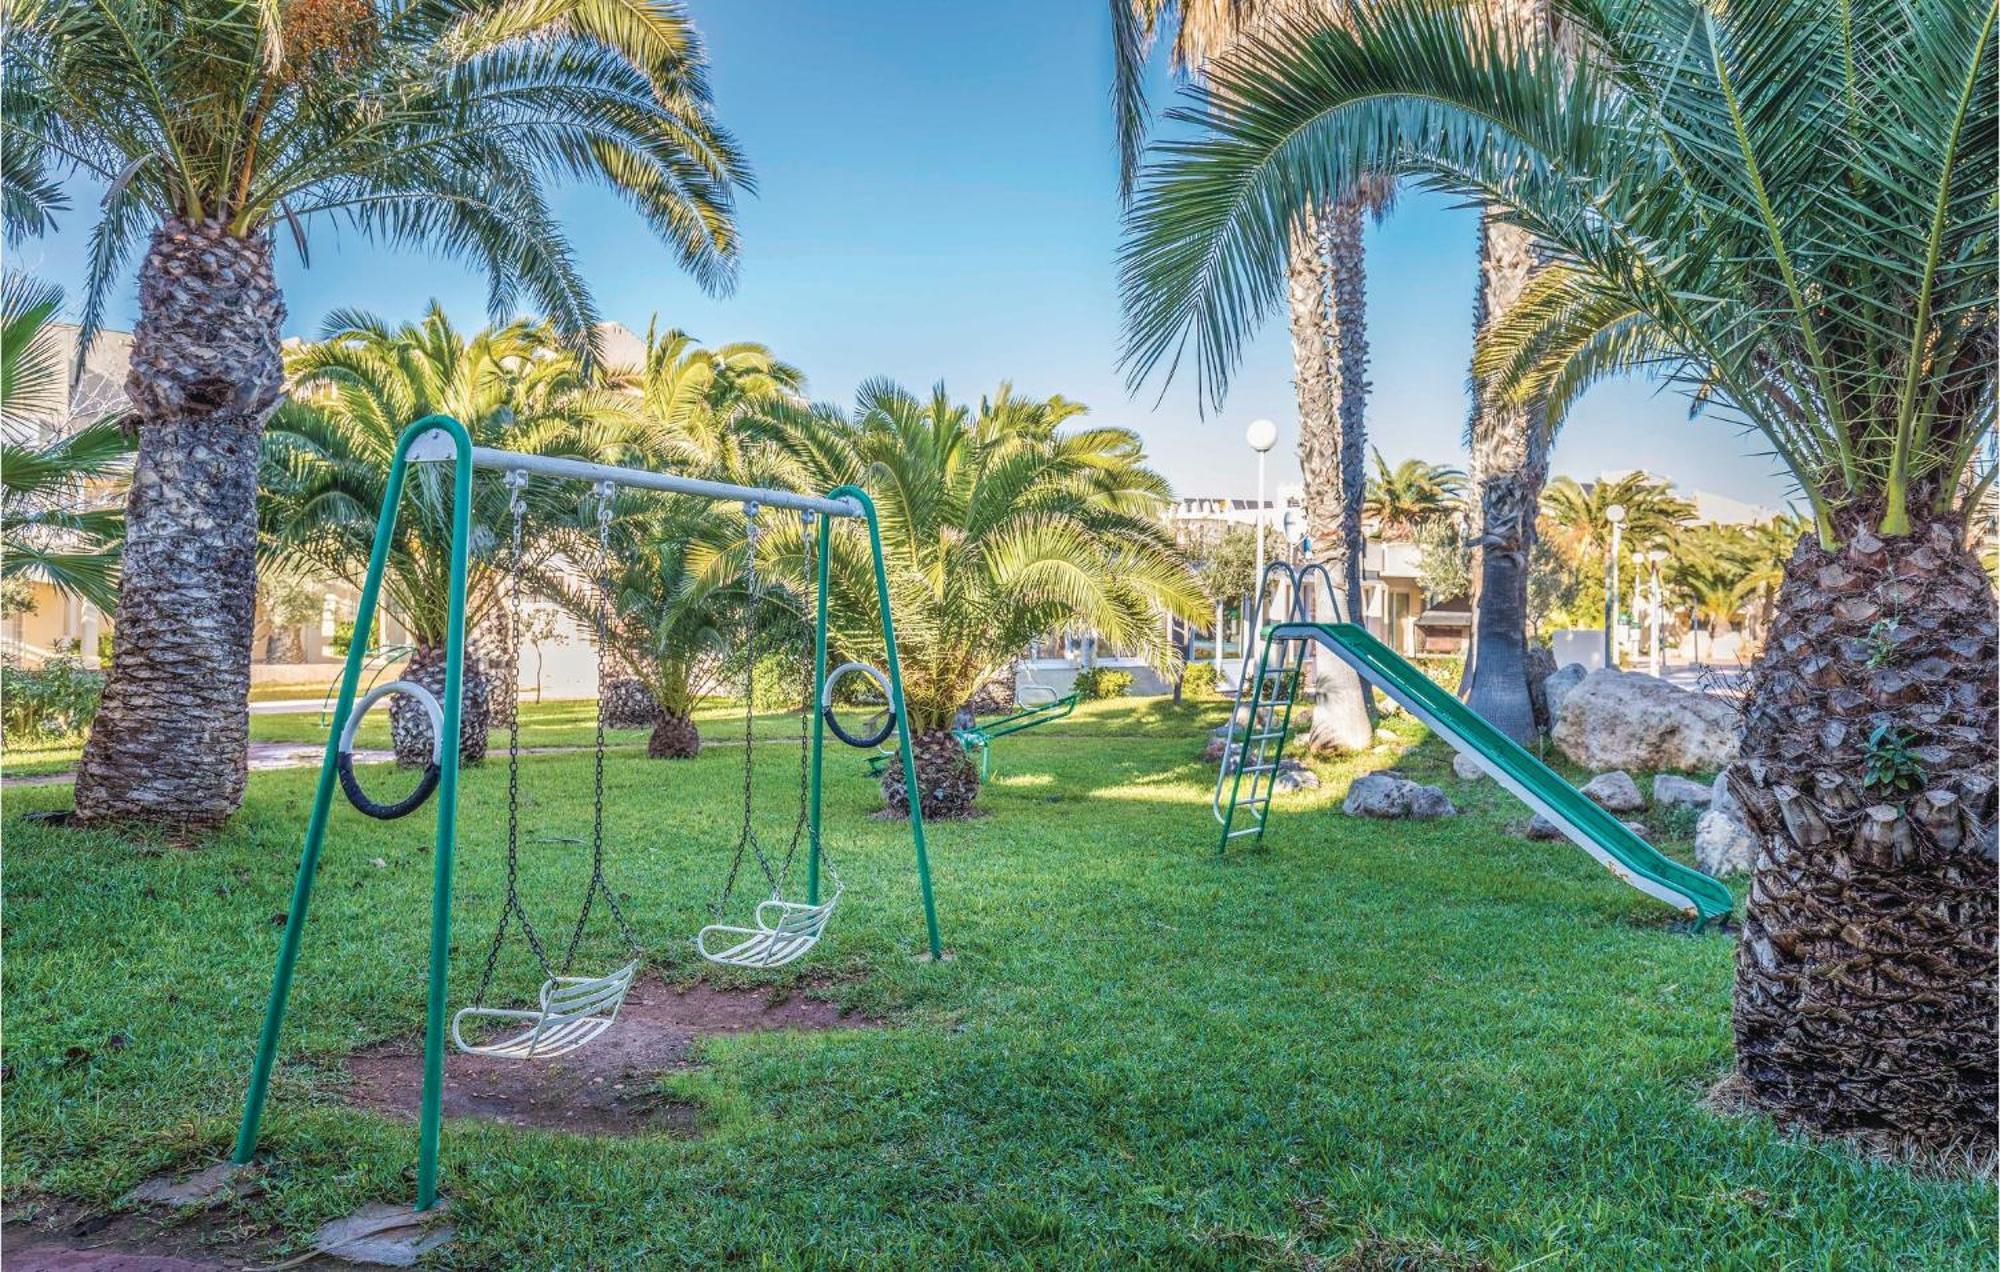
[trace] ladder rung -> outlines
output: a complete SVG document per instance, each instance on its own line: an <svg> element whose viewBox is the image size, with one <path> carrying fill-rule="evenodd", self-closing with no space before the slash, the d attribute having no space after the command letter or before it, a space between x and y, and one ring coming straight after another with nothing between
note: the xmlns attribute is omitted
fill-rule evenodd
<svg viewBox="0 0 2000 1272"><path fill-rule="evenodd" d="M1258 741L1276 739L1285 735L1286 730L1277 730L1275 731L1264 732L1247 735L1249 741Z"/></svg>
<svg viewBox="0 0 2000 1272"><path fill-rule="evenodd" d="M1259 764L1237 768L1236 773L1258 773L1271 772L1276 768L1276 764Z"/></svg>

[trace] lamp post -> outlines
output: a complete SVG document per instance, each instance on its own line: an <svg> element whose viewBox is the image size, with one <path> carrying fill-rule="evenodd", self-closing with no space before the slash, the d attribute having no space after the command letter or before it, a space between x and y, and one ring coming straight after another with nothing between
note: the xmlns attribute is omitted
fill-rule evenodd
<svg viewBox="0 0 2000 1272"><path fill-rule="evenodd" d="M1626 516L1626 508L1621 504L1612 504L1604 511L1611 528L1611 539L1605 598L1604 623L1604 664L1606 668L1617 668L1615 630L1618 588L1618 567L1622 533L1622 524Z"/></svg>
<svg viewBox="0 0 2000 1272"><path fill-rule="evenodd" d="M1647 551L1647 559L1650 565L1650 652L1649 671L1656 677L1661 676L1664 666L1662 643L1663 629L1661 575L1661 567L1668 554L1664 547L1656 546Z"/></svg>
<svg viewBox="0 0 2000 1272"><path fill-rule="evenodd" d="M1264 529L1265 525L1265 492L1267 457L1277 440L1278 430L1274 422L1266 418L1260 418L1252 421L1246 429L1245 440L1257 455L1257 488L1253 528L1255 569L1251 592L1251 605L1256 608L1261 597L1265 563ZM1246 623L1246 642L1255 638L1254 634L1261 626L1264 616L1260 611Z"/></svg>

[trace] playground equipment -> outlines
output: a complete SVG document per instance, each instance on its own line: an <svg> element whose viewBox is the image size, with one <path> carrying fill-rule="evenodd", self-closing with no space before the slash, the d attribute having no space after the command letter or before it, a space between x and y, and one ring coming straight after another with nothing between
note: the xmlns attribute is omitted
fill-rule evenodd
<svg viewBox="0 0 2000 1272"><path fill-rule="evenodd" d="M1080 691L1058 696L1052 687L1031 683L1021 688L1016 695L1017 709L1001 716L982 722L975 720L952 729L951 733L968 755L977 755L980 781L986 781L990 775L992 743L1003 737L1029 730L1066 717L1073 713L1081 699ZM868 773L880 777L894 757L894 751L883 751L868 757ZM1030 692L1042 697L1042 701L1023 705L1023 700Z"/></svg>
<svg viewBox="0 0 2000 1272"><path fill-rule="evenodd" d="M746 580L748 596L742 743L744 775L741 825L730 868L715 908L715 920L696 935L696 946L703 959L721 965L757 968L777 967L800 958L818 942L844 890L820 840L816 817L809 826L808 809L813 802L807 764L807 720L816 713L802 708L800 715L800 756L798 813L782 865L774 869L756 836L753 823L752 761L758 622L762 599L755 568L759 529L755 509L746 505ZM754 909L750 928L723 923L747 851L754 857L772 892ZM823 867L834 885L831 897L819 901L816 868L812 898L804 903L785 900L791 868L801 842L808 839L814 867ZM816 685L808 684L802 700L809 708ZM888 693L891 715L895 717L893 692ZM808 546L812 512L806 511ZM710 949L711 940L722 947ZM809 545L808 572L812 569Z"/></svg>
<svg viewBox="0 0 2000 1272"><path fill-rule="evenodd" d="M1699 926L1731 912L1732 896L1722 883L1665 857L1536 758L1357 625L1350 623L1321 624L1294 620L1273 625L1267 632L1255 684L1262 686L1273 661L1293 668L1280 715L1258 727L1270 734L1269 771L1275 772L1289 728L1291 690L1297 686L1293 649L1313 644L1337 657L1431 729L1625 883L1693 917ZM1244 828L1233 823L1244 806L1240 766L1225 807L1218 799L1218 815L1223 827L1220 850L1242 834L1263 835L1269 807L1268 783ZM1260 712L1253 699L1251 719Z"/></svg>
<svg viewBox="0 0 2000 1272"><path fill-rule="evenodd" d="M1212 812L1223 827L1220 852L1232 838L1254 836L1260 841L1269 811L1292 709L1301 683L1307 643L1299 640L1279 642L1274 661L1268 638L1260 652L1254 642L1246 641L1237 680L1236 695L1224 737L1223 757L1212 798ZM1322 582L1337 616L1340 596L1326 567L1318 562L1299 568L1282 559L1268 564L1260 580L1254 613L1260 626L1275 582L1285 581L1288 621L1303 622L1311 617L1305 607L1310 594L1304 585L1316 575ZM1244 776L1251 778L1248 791L1241 789ZM1236 825L1239 813L1247 824Z"/></svg>
<svg viewBox="0 0 2000 1272"><path fill-rule="evenodd" d="M520 724L518 709L509 716L505 898L472 1002L452 1016L452 1041L461 1051L498 1058L526 1060L562 1055L594 1040L612 1025L642 963L636 956L612 972L596 976L572 975L594 903L601 897L627 945L637 954L644 952L604 874L604 796L605 728L600 707L593 751L593 805L590 876L560 965L551 959L532 923L518 889ZM486 1001L511 924L516 920L544 977L534 1010L491 1007ZM597 651L597 698L602 703L607 682L607 624L610 550L608 538L615 490L609 481L595 486L597 535L593 622ZM522 544L527 474L519 469L506 473L511 529L509 631L519 631L522 611ZM495 1040L468 1041L463 1031L467 1022L505 1022L515 1030Z"/></svg>
<svg viewBox="0 0 2000 1272"><path fill-rule="evenodd" d="M886 682L901 746L911 749L879 524L872 501L858 487L842 486L821 497L474 446L464 426L447 416L430 416L404 430L394 454L292 895L232 1160L241 1165L253 1159L333 801L343 735L352 738L349 726L399 506L413 465L434 498L444 499L442 465L448 465L452 519L445 681L436 728L437 800L424 1057L415 1209L428 1211L437 1201L453 882L458 825L458 787L468 562L472 538L472 485L476 468L505 471L516 496L529 476L597 483L601 542L611 494L619 489L660 491L744 504L817 514L813 677L818 690L826 685L829 545L833 518L860 518L867 528L885 650ZM527 1029L500 1043L473 1044L520 1058L586 1042L608 1028L639 966L637 960L602 977L550 976L534 1008L503 1018L529 1021ZM782 947L800 934L784 917L793 905L820 906L824 713L813 713L809 737L802 725L808 868L804 903L771 900L758 907L758 929L771 931L770 947ZM930 955L942 955L914 765L906 765L911 832ZM600 717L592 879L575 937L595 895L615 899L602 877L602 723ZM518 790L518 741L510 745L510 790ZM600 677L603 671L603 589L599 582Z"/></svg>

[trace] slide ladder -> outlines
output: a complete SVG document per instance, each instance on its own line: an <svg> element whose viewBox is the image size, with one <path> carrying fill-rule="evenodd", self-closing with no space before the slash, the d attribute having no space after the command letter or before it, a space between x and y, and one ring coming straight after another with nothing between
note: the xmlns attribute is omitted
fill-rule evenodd
<svg viewBox="0 0 2000 1272"><path fill-rule="evenodd" d="M1212 812L1222 828L1219 850L1225 850L1230 840L1247 836L1260 840L1268 817L1294 704L1304 678L1304 660L1313 643L1308 637L1277 636L1274 628L1258 646L1246 643L1235 700L1224 738L1224 753L1212 799ZM1267 614L1272 584L1281 578L1288 584L1286 627L1308 626L1306 582L1317 573L1338 613L1338 594L1324 565L1315 563L1298 570L1282 560L1266 566L1254 613Z"/></svg>
<svg viewBox="0 0 2000 1272"><path fill-rule="evenodd" d="M1534 756L1357 625L1291 622L1273 626L1265 642L1267 650L1284 648L1286 642L1315 642L1354 668L1358 674L1429 727L1626 884L1704 923L1729 914L1734 901L1726 885L1663 855Z"/></svg>

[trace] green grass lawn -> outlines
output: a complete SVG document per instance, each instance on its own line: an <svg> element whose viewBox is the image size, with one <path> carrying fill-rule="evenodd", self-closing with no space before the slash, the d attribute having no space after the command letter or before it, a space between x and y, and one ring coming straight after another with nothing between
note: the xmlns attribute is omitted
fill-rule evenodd
<svg viewBox="0 0 2000 1272"><path fill-rule="evenodd" d="M1348 778L1396 752L1323 768L1324 788L1286 801L1262 849L1216 859L1200 737L1219 707L1108 702L1050 729L1008 739L980 818L931 832L938 901L950 962L926 965L909 840L860 778L829 781L829 843L849 891L814 958L769 978L889 1019L892 1028L714 1039L668 1093L699 1105L702 1137L596 1141L454 1121L445 1128L445 1188L457 1211L456 1266L613 1267L759 1261L784 1266L1292 1267L1353 1254L1353 1267L1431 1267L1448 1254L1501 1267L1993 1267L1991 1184L1932 1179L1705 1111L1700 1099L1729 1064L1730 937L1695 934L1572 848L1514 836L1525 814L1490 783L1453 782L1442 746L1425 742L1403 764L1447 785L1465 817L1420 824L1352 822L1336 809ZM68 799L61 787L8 792L6 932L7 1198L57 1196L107 1205L143 1176L228 1152L315 774L254 775L243 814L203 846L149 846L17 820ZM422 1012L432 820L373 823L336 811L264 1138L270 1190L240 1205L242 1220L298 1235L365 1202L410 1196L414 1127L343 1106L340 1056L361 1044L416 1035ZM688 940L708 915L733 842L741 751L718 747L685 764L619 751L608 763L610 874L668 979L702 975ZM587 756L526 760L525 889L551 923L582 883L590 807ZM465 775L454 989L471 981L499 900L504 769L492 763ZM770 836L788 826L795 755L777 746L754 749ZM506 970L516 991L535 983L524 956ZM548 706L552 734L574 726Z"/></svg>

